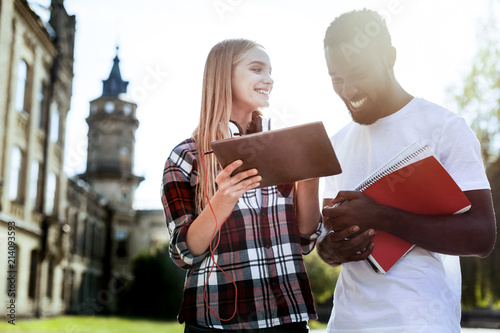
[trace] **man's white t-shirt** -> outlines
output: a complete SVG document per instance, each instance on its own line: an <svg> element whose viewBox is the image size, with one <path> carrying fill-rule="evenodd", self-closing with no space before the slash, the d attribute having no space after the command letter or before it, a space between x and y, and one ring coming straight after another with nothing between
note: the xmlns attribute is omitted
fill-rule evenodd
<svg viewBox="0 0 500 333"><path fill-rule="evenodd" d="M458 257L431 252L416 246L384 275L375 273L365 261L354 262L343 264L334 295L334 306L328 326L328 332L460 332L460 319L461 275ZM463 191L491 188L485 174L478 141L465 120L448 110L420 98L414 98L402 109L367 126L352 122L330 138L343 170L342 174L330 177L325 180L324 198L335 198L339 190L352 190L363 180L409 145L418 140L424 145L429 145L438 159Z"/></svg>

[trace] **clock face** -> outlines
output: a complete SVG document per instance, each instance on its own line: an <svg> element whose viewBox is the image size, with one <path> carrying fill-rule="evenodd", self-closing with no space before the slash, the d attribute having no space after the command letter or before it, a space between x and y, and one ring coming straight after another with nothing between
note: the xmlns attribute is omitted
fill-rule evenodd
<svg viewBox="0 0 500 333"><path fill-rule="evenodd" d="M120 155L123 156L128 156L129 154L129 149L126 147L121 147L120 150Z"/></svg>
<svg viewBox="0 0 500 333"><path fill-rule="evenodd" d="M127 114L127 116L131 114L132 110L132 108L130 104L125 104L123 107L123 111L126 116Z"/></svg>
<svg viewBox="0 0 500 333"><path fill-rule="evenodd" d="M105 111L108 113L110 113L114 111L114 103L110 101L108 101L107 103L106 101L105 107Z"/></svg>

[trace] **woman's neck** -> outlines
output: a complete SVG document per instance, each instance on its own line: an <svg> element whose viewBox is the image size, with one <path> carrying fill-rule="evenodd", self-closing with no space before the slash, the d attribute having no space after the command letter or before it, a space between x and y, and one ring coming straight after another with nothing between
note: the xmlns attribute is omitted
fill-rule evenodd
<svg viewBox="0 0 500 333"><path fill-rule="evenodd" d="M251 114L241 115L240 116L232 114L230 119L234 122L238 123L238 124L244 132L241 134L246 134L248 126L252 120L252 114L250 113Z"/></svg>

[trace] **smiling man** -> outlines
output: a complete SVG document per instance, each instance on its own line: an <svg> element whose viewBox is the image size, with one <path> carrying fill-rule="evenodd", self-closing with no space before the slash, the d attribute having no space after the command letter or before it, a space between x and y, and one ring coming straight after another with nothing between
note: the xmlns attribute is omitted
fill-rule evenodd
<svg viewBox="0 0 500 333"><path fill-rule="evenodd" d="M459 256L488 256L494 245L496 230L489 183L485 174L478 141L463 118L444 108L406 92L396 80L394 69L396 54L386 24L376 12L368 10L348 12L335 19L327 30L325 38L325 58L335 92L344 102L354 120L331 138L343 170L342 174L327 178L325 185L323 215L326 230L336 230L327 234L318 245L318 252L326 263L343 266L335 290L333 311L328 328L330 332L460 332L460 294L461 290ZM362 193L351 190L381 166L416 140L431 147L438 159L472 203L471 210L463 214L434 216L415 214L382 205ZM378 230L388 232L416 245L411 251L385 274L376 274L365 260L370 255L374 245L372 239Z"/></svg>

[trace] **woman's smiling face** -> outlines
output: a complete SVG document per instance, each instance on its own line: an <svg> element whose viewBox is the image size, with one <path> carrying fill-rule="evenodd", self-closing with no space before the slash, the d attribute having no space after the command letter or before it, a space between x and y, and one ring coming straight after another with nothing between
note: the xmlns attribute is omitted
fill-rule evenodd
<svg viewBox="0 0 500 333"><path fill-rule="evenodd" d="M269 95L273 87L274 80L271 77L271 66L269 57L262 47L252 47L237 65L233 69L231 82L232 92L232 113L250 113L264 107L269 107Z"/></svg>

